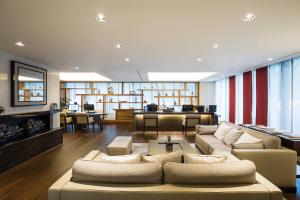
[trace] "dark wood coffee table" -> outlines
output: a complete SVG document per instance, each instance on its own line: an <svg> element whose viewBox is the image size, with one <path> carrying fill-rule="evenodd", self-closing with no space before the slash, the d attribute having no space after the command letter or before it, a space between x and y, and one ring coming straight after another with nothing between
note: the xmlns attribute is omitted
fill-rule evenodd
<svg viewBox="0 0 300 200"><path fill-rule="evenodd" d="M200 152L198 152L185 140L172 140L173 144L173 148L170 150L166 148L166 141L160 140L149 140L148 145L148 155L164 154L176 151L181 150L185 153L193 154L197 154Z"/></svg>

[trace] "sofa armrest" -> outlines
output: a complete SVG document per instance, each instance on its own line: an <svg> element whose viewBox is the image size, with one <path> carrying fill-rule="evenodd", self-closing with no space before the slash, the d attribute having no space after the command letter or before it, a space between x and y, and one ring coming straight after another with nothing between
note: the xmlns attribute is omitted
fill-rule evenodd
<svg viewBox="0 0 300 200"><path fill-rule="evenodd" d="M60 200L60 192L63 187L66 183L70 182L72 177L72 169L71 169L68 171L61 177L52 185L51 186L48 190L48 200Z"/></svg>
<svg viewBox="0 0 300 200"><path fill-rule="evenodd" d="M256 165L257 171L273 183L279 187L286 188L294 188L296 185L296 174L297 154L295 151L287 149L233 149L231 153L240 159L245 159L253 161Z"/></svg>

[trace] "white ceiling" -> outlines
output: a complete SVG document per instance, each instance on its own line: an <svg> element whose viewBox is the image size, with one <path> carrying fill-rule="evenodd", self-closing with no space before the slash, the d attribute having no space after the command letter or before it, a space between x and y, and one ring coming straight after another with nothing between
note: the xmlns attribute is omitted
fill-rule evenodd
<svg viewBox="0 0 300 200"><path fill-rule="evenodd" d="M140 79L136 71L139 70L144 80L147 80L147 72L204 72L213 71L218 72L218 76L265 63L269 57L276 59L298 52L300 48L300 0L294 0L137 0L0 0L0 50L11 53L52 66L57 66L62 71L68 72L73 71L75 67L80 67L79 71L92 72L98 72L116 81L139 81ZM242 19L249 12L255 13L256 17L254 21L246 23ZM102 13L107 17L107 22L101 24L95 20L95 15ZM15 46L14 42L21 40L27 46L23 48ZM120 42L125 48L119 49L113 47ZM220 44L218 49L211 48L214 43ZM127 57L131 58L130 63L123 60ZM198 57L204 58L201 62L196 61Z"/></svg>

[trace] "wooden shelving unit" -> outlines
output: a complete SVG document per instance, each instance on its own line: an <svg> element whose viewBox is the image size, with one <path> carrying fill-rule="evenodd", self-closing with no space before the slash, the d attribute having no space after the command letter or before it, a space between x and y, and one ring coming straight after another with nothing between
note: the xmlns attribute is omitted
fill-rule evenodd
<svg viewBox="0 0 300 200"><path fill-rule="evenodd" d="M112 113L113 109L117 114L117 110L121 110L121 112L128 110L143 110L145 105L152 102L158 104L158 109L163 109L163 105L170 106L172 101L163 99L174 99L174 105L179 106L182 104L190 104L199 105L199 91L200 87L198 82L194 82L194 88L191 89L187 82L177 82L179 88L173 89L166 85L166 88L157 89L160 84L167 84L169 83L143 82L139 83L135 82L67 82L62 81L60 86L61 97L68 97L71 93L73 98L77 96L76 101L82 106L89 99L93 99L91 103L97 104L97 107L103 110L103 112L108 112ZM112 94L108 92L108 87L114 87L114 93ZM148 84L147 88L141 88ZM110 104L116 104L111 106L106 106ZM131 91L135 91L135 93L131 93ZM95 97L93 98L86 98L88 97ZM127 113L121 113L125 115ZM177 83L175 82L170 84ZM140 86L136 85L140 84Z"/></svg>

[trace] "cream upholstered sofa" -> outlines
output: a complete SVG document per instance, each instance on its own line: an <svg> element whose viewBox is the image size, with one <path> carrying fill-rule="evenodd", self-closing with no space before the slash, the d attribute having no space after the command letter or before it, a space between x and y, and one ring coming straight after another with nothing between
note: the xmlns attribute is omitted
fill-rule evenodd
<svg viewBox="0 0 300 200"><path fill-rule="evenodd" d="M194 170L197 165L191 164L187 167L185 163L174 163L170 166L178 170L178 175L175 174L175 178L171 179L172 174L165 172L166 179L169 179L165 182L171 182L177 179L177 184L167 183L139 183L135 184L115 183L103 183L88 181L72 181L72 169L67 172L49 188L48 195L48 200L80 200L84 199L93 200L146 200L180 200L184 199L207 200L227 199L236 200L283 200L282 191L262 176L254 171L255 183L243 184L232 183L230 184L225 184L223 178L222 183L216 184L194 184L191 182L187 184L183 184L182 176L186 176L192 170ZM100 152L98 151L92 151L82 160L94 160ZM236 158L229 154L228 158L233 160L240 161ZM89 177L83 174L82 178L87 180ZM176 167L181 165L181 170ZM200 174L204 170L199 170ZM94 168L92 171L97 169Z"/></svg>
<svg viewBox="0 0 300 200"><path fill-rule="evenodd" d="M283 189L292 190L296 190L296 174L297 154L295 151L287 149L282 147L280 138L247 128L234 125L234 124L226 122L227 125L237 128L248 133L253 136L262 140L263 144L263 149L236 149L231 146L225 145L224 141L221 141L214 136L214 127L212 126L212 130L208 134L202 133L198 126L196 132L197 132L195 142L197 147L205 154L212 154L215 152L227 152L232 154L240 159L245 159L253 161L256 165L257 171L277 186Z"/></svg>

